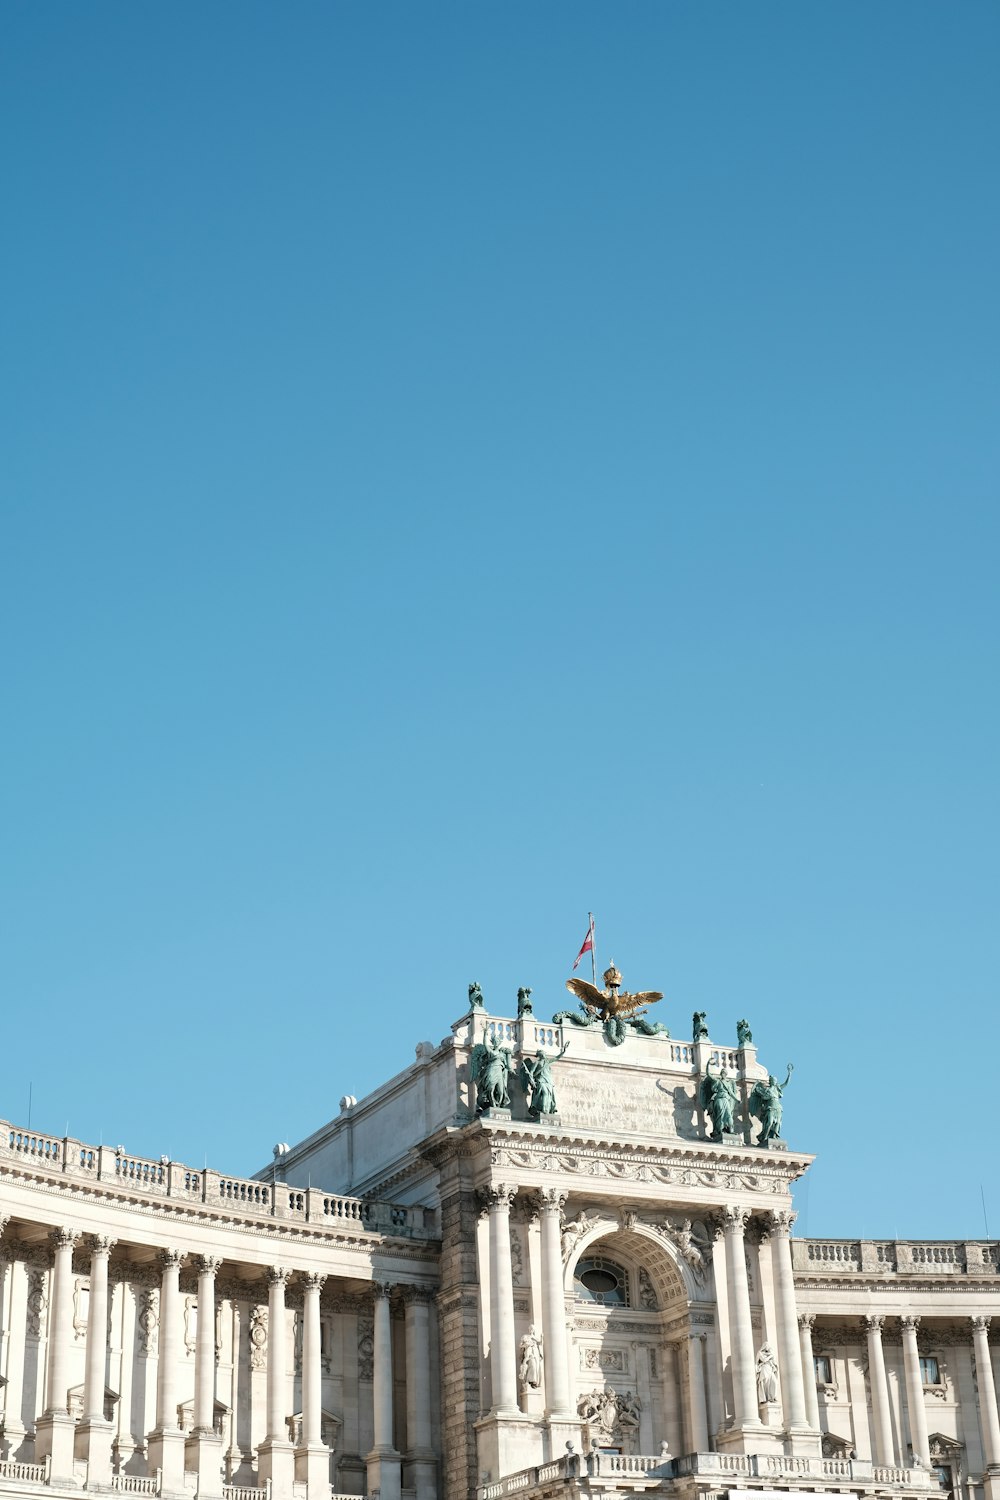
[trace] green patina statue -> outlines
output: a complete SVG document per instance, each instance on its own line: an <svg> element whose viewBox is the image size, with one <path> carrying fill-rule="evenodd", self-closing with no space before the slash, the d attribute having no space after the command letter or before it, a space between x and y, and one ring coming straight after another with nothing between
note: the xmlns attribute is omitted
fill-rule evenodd
<svg viewBox="0 0 1000 1500"><path fill-rule="evenodd" d="M525 1057L522 1061L520 1073L522 1085L528 1098L528 1111L531 1116L551 1115L557 1113L557 1108L552 1075L552 1064L563 1056L568 1049L568 1044L564 1043L562 1048L555 1058L548 1057L539 1050L534 1061Z"/></svg>
<svg viewBox="0 0 1000 1500"><path fill-rule="evenodd" d="M734 1116L738 1098L738 1090L735 1078L728 1073L724 1063L720 1073L711 1073L712 1059L708 1060L700 1091L700 1103L712 1122L712 1139L718 1141L724 1133L732 1133L734 1129Z"/></svg>
<svg viewBox="0 0 1000 1500"><path fill-rule="evenodd" d="M532 989L528 987L519 987L517 994L517 1018L529 1017L533 1015L531 1000Z"/></svg>
<svg viewBox="0 0 1000 1500"><path fill-rule="evenodd" d="M748 1101L749 1113L761 1122L761 1130L757 1143L760 1147L766 1145L769 1141L780 1137L782 1120L782 1095L789 1082L794 1066L789 1062L785 1082L779 1085L774 1075L769 1075L767 1082L759 1081L755 1084Z"/></svg>
<svg viewBox="0 0 1000 1500"><path fill-rule="evenodd" d="M476 1108L478 1112L492 1108L510 1108L508 1082L512 1067L512 1050L501 1046L496 1034L487 1031L482 1042L473 1047L470 1057L470 1075L477 1091Z"/></svg>
<svg viewBox="0 0 1000 1500"><path fill-rule="evenodd" d="M737 1021L737 1036L738 1046L742 1048L752 1043L752 1032L747 1019L741 1019Z"/></svg>
<svg viewBox="0 0 1000 1500"><path fill-rule="evenodd" d="M707 1025L707 1013L703 1011L695 1011L692 1018L693 1032L693 1041L697 1042L709 1039L709 1033Z"/></svg>
<svg viewBox="0 0 1000 1500"><path fill-rule="evenodd" d="M468 994L470 1010L475 1011L484 1009L484 1001L482 989L478 982L474 981L468 985Z"/></svg>

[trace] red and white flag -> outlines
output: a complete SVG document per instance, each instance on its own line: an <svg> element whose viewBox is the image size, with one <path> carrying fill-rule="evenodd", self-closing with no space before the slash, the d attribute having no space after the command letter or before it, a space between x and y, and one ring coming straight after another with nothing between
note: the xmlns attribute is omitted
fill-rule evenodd
<svg viewBox="0 0 1000 1500"><path fill-rule="evenodd" d="M572 967L574 971L578 966L585 953L593 951L594 943L594 919L592 914L590 914L590 925L586 936L574 962Z"/></svg>

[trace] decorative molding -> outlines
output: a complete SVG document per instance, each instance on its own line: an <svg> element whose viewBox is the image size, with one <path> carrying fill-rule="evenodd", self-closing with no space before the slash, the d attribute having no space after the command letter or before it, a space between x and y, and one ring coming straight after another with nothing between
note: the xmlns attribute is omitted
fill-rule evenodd
<svg viewBox="0 0 1000 1500"><path fill-rule="evenodd" d="M373 1378L374 1362L374 1325L371 1318L358 1318L358 1364L357 1371L359 1381L371 1382Z"/></svg>
<svg viewBox="0 0 1000 1500"><path fill-rule="evenodd" d="M251 1370L259 1372L267 1368L268 1312L266 1307L259 1305L251 1307L248 1331Z"/></svg>

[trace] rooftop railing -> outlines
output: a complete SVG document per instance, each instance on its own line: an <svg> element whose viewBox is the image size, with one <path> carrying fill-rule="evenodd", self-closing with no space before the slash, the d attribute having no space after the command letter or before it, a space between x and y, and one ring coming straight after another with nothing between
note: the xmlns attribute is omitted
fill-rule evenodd
<svg viewBox="0 0 1000 1500"><path fill-rule="evenodd" d="M223 1217L281 1220L315 1225L332 1232L361 1232L406 1236L432 1236L434 1223L434 1210L332 1194L316 1188L300 1189L285 1183L235 1177L207 1169L194 1169L166 1158L145 1158L125 1151L123 1147L92 1146L70 1137L57 1138L0 1121L0 1158L17 1163L34 1176L99 1182L111 1186L123 1197L137 1201L174 1200L193 1205L209 1205Z"/></svg>
<svg viewBox="0 0 1000 1500"><path fill-rule="evenodd" d="M793 1269L802 1273L840 1275L849 1274L890 1274L931 1276L995 1276L1000 1274L1000 1250L996 1241L948 1241L828 1240L792 1239Z"/></svg>

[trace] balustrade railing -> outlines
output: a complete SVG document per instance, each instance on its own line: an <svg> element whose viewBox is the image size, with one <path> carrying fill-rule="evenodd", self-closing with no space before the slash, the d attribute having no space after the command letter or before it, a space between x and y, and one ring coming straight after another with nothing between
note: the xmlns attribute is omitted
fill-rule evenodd
<svg viewBox="0 0 1000 1500"><path fill-rule="evenodd" d="M57 1138L0 1121L0 1159L19 1164L31 1173L103 1182L129 1196L136 1194L208 1204L223 1215L296 1221L344 1231L433 1236L433 1212L425 1208L330 1194L314 1188L300 1189L286 1183L246 1179L188 1167L164 1157L159 1160L134 1155L119 1147L95 1147L69 1137Z"/></svg>
<svg viewBox="0 0 1000 1500"><path fill-rule="evenodd" d="M10 1481L43 1484L48 1483L50 1471L50 1460L48 1459L41 1463L33 1463L10 1459L0 1460L0 1479L6 1479Z"/></svg>
<svg viewBox="0 0 1000 1500"><path fill-rule="evenodd" d="M951 1241L863 1241L798 1239L791 1240L794 1271L807 1273L900 1275L941 1276L958 1275L997 1276L999 1259L995 1243Z"/></svg>

